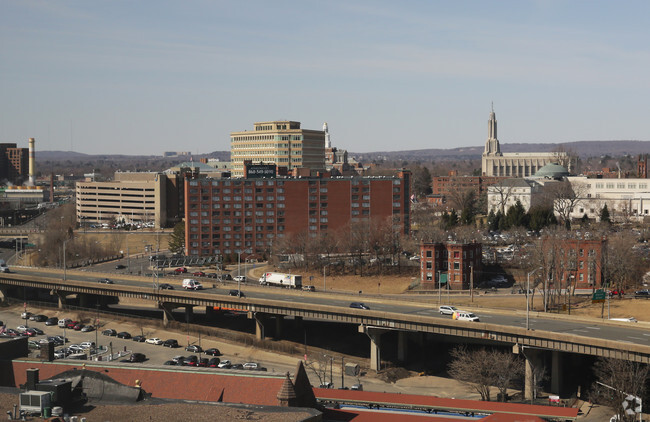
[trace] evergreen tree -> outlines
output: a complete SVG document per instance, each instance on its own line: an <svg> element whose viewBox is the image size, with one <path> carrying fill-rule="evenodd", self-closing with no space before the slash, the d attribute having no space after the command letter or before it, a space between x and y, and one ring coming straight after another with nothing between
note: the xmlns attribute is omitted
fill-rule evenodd
<svg viewBox="0 0 650 422"><path fill-rule="evenodd" d="M600 213L600 221L606 223L611 223L610 214L608 210L607 204L605 204L601 210Z"/></svg>
<svg viewBox="0 0 650 422"><path fill-rule="evenodd" d="M544 227L557 224L557 220L551 208L534 207L530 209L528 214L529 218L528 227L532 230L538 231Z"/></svg>
<svg viewBox="0 0 650 422"><path fill-rule="evenodd" d="M505 220L505 225L507 229L515 227L526 227L528 223L526 213L523 206L519 200L517 200L514 206L510 207L507 212Z"/></svg>
<svg viewBox="0 0 650 422"><path fill-rule="evenodd" d="M413 193L418 197L426 196L432 192L432 178L430 173L427 167L416 167L413 171Z"/></svg>
<svg viewBox="0 0 650 422"><path fill-rule="evenodd" d="M177 254L185 254L185 226L184 222L179 222L174 226L172 234L170 235L169 244L169 248L172 253Z"/></svg>
<svg viewBox="0 0 650 422"><path fill-rule="evenodd" d="M449 228L455 227L458 223L459 219L455 209L452 209L451 213L449 215L449 219L448 221L449 225L448 229Z"/></svg>

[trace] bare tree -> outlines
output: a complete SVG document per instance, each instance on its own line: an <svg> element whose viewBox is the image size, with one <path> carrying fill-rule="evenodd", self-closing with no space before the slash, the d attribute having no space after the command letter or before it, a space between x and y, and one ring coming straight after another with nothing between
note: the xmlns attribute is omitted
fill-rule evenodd
<svg viewBox="0 0 650 422"><path fill-rule="evenodd" d="M330 382L332 382L331 373L332 357L321 353L315 353L311 355L312 360L305 360L305 367L313 372L319 380L319 385L327 384L328 366L330 370Z"/></svg>
<svg viewBox="0 0 650 422"><path fill-rule="evenodd" d="M505 207L509 199L512 195L514 190L512 184L511 179L503 179L488 188L488 192L492 192L492 201L499 209L504 216L505 214ZM488 204L488 208L490 208L490 204Z"/></svg>
<svg viewBox="0 0 650 422"><path fill-rule="evenodd" d="M593 386L592 397L599 403L613 408L617 413L618 417L617 421L633 421L639 416L633 411L636 406L632 401L626 400L629 395L638 398L643 397L646 391L646 387L649 377L649 365L625 360L602 358L597 361L594 369L598 382ZM632 412L627 411L632 407Z"/></svg>
<svg viewBox="0 0 650 422"><path fill-rule="evenodd" d="M508 389L512 387L516 381L520 380L523 374L524 368L523 362L514 354L495 350L481 349L474 351L469 351L463 345L451 351L453 361L449 364L448 371L451 377L465 383L481 395L481 400L490 401L491 397L491 387L495 385L504 399Z"/></svg>
<svg viewBox="0 0 650 422"><path fill-rule="evenodd" d="M586 186L581 182L576 181L572 183L567 180L546 183L544 189L547 196L553 202L553 209L563 222L566 229L569 230L571 227L571 215L576 207L580 202L586 191Z"/></svg>

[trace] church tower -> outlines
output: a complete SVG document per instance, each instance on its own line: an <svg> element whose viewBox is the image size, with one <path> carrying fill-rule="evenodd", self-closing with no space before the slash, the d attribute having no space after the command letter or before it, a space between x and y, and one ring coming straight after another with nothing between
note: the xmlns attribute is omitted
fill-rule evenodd
<svg viewBox="0 0 650 422"><path fill-rule="evenodd" d="M501 154L499 142L497 136L497 125L496 116L492 105L492 108L488 123L488 138L485 145L484 155L495 155L499 156L503 154Z"/></svg>
<svg viewBox="0 0 650 422"><path fill-rule="evenodd" d="M329 135L328 125L326 121L323 125L323 130L325 133L325 148L331 148L330 133Z"/></svg>

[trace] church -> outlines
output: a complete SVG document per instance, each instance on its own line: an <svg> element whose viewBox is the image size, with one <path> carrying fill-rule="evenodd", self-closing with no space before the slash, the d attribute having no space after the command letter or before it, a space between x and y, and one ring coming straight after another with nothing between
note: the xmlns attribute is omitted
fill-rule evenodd
<svg viewBox="0 0 650 422"><path fill-rule="evenodd" d="M482 176L510 177L515 177L519 178L532 176L541 168L547 164L567 161L567 156L566 152L533 153L502 153L497 135L497 119L493 108L488 123L488 138L485 145L485 149L482 155Z"/></svg>

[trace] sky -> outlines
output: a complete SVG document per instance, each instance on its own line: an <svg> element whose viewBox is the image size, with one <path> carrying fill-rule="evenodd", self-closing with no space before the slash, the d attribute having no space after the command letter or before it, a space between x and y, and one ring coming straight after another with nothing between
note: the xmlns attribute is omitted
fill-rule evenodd
<svg viewBox="0 0 650 422"><path fill-rule="evenodd" d="M27 138L36 137L36 150L77 151L89 154L161 155L165 151L188 151L199 154L230 149L230 132L252 130L255 122L277 120L301 121L303 128L320 130L327 121L333 146L353 152L367 152L483 146L487 137L487 122L492 105L497 115L500 144L570 142L584 140L650 140L650 47L650 1L441 1L347 0L245 1L0 0L0 141L27 147Z"/></svg>

